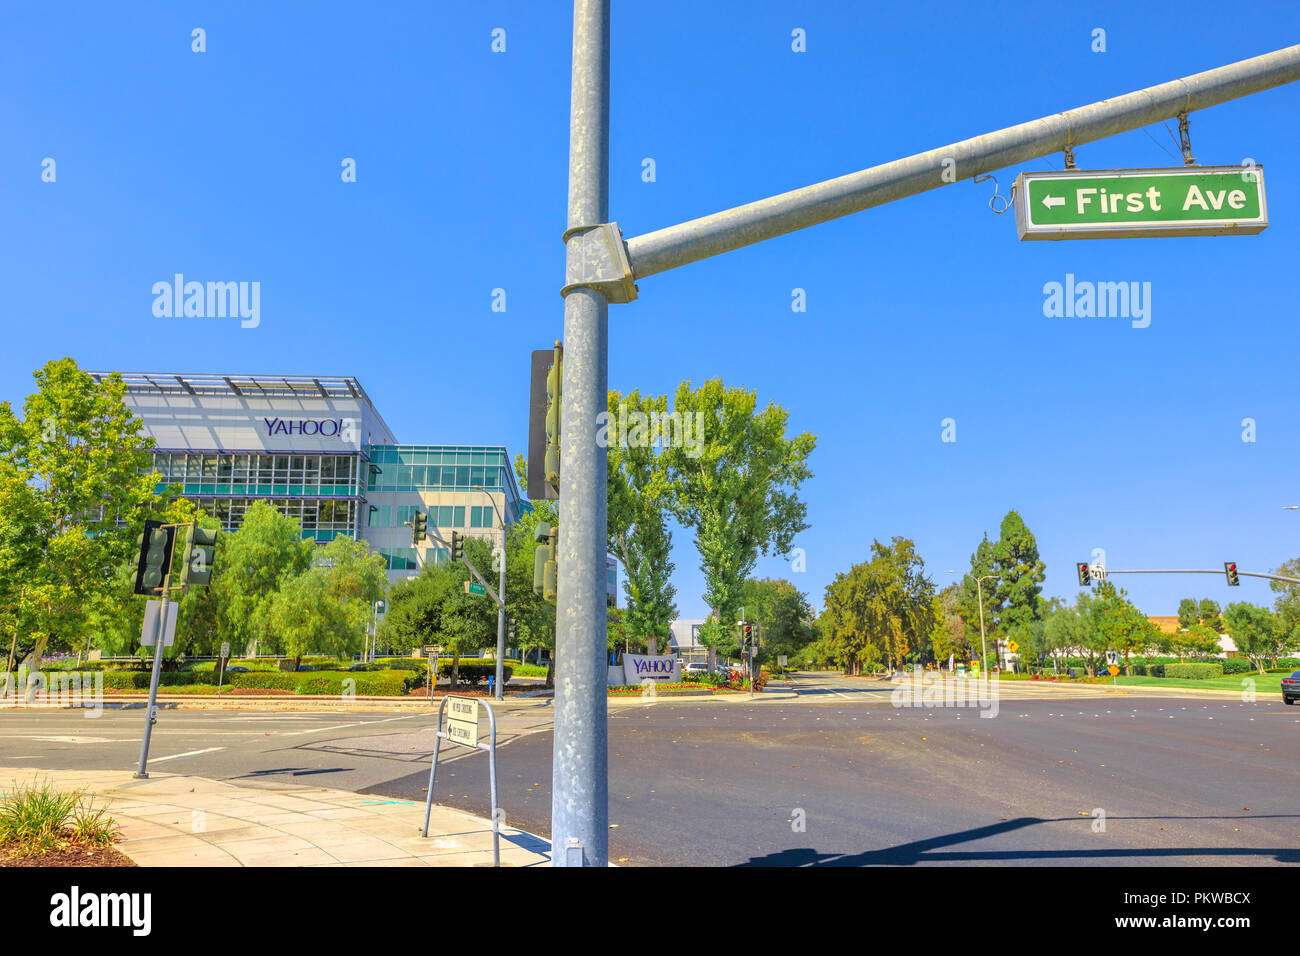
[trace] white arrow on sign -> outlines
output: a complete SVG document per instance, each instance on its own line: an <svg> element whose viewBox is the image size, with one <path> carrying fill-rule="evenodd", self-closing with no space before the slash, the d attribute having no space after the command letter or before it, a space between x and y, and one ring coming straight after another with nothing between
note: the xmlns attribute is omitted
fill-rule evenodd
<svg viewBox="0 0 1300 956"><path fill-rule="evenodd" d="M1050 209L1056 206L1064 205L1066 201L1064 197L1058 197L1049 195L1045 195L1041 203L1047 208Z"/></svg>

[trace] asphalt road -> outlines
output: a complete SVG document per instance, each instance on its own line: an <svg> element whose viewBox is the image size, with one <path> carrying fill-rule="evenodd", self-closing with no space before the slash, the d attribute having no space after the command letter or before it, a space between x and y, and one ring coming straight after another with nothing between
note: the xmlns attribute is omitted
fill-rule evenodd
<svg viewBox="0 0 1300 956"><path fill-rule="evenodd" d="M800 700L728 703L661 700L611 709L609 721L611 860L622 864L803 865L943 864L1252 865L1300 862L1300 711L1279 702L1117 695L1061 697L1037 690L1003 695L996 719L982 719L977 708L898 708L890 705L890 685L830 677L800 679ZM160 771L192 773L266 786L313 783L423 802L433 719L420 715L256 714L172 710L161 715L150 765ZM138 753L141 711L111 712L94 721L67 711L0 711L0 765L131 768ZM512 826L549 835L551 744L547 707L504 719L499 764L502 805ZM460 750L438 777L436 801L486 815L488 787L486 757Z"/></svg>

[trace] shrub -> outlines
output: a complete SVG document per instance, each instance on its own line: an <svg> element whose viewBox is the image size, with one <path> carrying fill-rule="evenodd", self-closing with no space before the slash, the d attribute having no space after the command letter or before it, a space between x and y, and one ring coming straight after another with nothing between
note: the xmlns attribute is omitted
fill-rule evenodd
<svg viewBox="0 0 1300 956"><path fill-rule="evenodd" d="M56 849L69 843L85 846L107 846L114 841L116 824L103 808L96 811L83 790L58 791L48 782L23 786L14 783L12 792L0 805L0 845L15 848L20 855L36 854Z"/></svg>
<svg viewBox="0 0 1300 956"><path fill-rule="evenodd" d="M476 661L471 662L461 659L458 672L460 681L474 686L490 677L495 677L495 661L482 662ZM450 680L452 673L452 658L440 658L438 665L437 677ZM505 666L503 661L503 682L508 682L513 672L510 667ZM424 686L422 678L420 686Z"/></svg>
<svg viewBox="0 0 1300 956"><path fill-rule="evenodd" d="M1177 664L1171 663L1164 666L1164 676L1168 678L1197 679L1212 679L1224 676L1224 669L1222 663L1185 663Z"/></svg>
<svg viewBox="0 0 1300 956"><path fill-rule="evenodd" d="M410 673L401 671L362 672L354 674L336 671L322 671L300 673L295 691L299 694L310 695L342 695L345 681L354 681L354 693L361 696L402 696L412 687Z"/></svg>
<svg viewBox="0 0 1300 956"><path fill-rule="evenodd" d="M1248 673L1256 670L1247 658L1239 657L1230 657L1223 660L1222 665L1223 674L1226 676Z"/></svg>

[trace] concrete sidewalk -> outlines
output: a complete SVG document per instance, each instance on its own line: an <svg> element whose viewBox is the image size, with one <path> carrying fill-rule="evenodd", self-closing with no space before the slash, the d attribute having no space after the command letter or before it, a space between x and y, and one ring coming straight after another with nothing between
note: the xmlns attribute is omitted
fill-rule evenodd
<svg viewBox="0 0 1300 956"><path fill-rule="evenodd" d="M149 779L135 780L129 771L79 771L0 767L0 789L47 780L60 789L83 789L119 823L123 840L114 847L142 866L490 866L492 862L491 821L434 804L427 839L422 837L424 804L325 788L277 783L274 788L245 786L201 777L151 772ZM500 840L502 866L547 866L550 861L550 841L503 825Z"/></svg>

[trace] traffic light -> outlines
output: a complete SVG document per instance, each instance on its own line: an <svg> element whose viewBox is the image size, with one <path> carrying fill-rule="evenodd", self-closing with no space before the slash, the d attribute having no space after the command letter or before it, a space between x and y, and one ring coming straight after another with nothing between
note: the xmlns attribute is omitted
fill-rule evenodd
<svg viewBox="0 0 1300 956"><path fill-rule="evenodd" d="M1237 565L1236 562L1224 562L1225 575L1229 586L1239 586L1240 584Z"/></svg>
<svg viewBox="0 0 1300 956"><path fill-rule="evenodd" d="M465 537L453 531L451 541L451 561L464 560L464 549Z"/></svg>
<svg viewBox="0 0 1300 956"><path fill-rule="evenodd" d="M1078 576L1078 582L1080 586L1090 586L1091 582L1091 575L1088 563L1084 562L1080 562L1076 564Z"/></svg>
<svg viewBox="0 0 1300 956"><path fill-rule="evenodd" d="M560 417L563 348L558 340L552 350L536 350L532 352L531 361L527 494L530 499L557 500L559 487Z"/></svg>
<svg viewBox="0 0 1300 956"><path fill-rule="evenodd" d="M744 643L747 647L752 644L752 625L748 624L743 624L743 633Z"/></svg>
<svg viewBox="0 0 1300 956"><path fill-rule="evenodd" d="M412 526L413 536L413 544L417 546L426 540L428 519L426 514L417 511L413 516Z"/></svg>
<svg viewBox="0 0 1300 956"><path fill-rule="evenodd" d="M558 529L545 525L539 525L535 532L535 539L539 545L534 551L534 564L533 587L534 593L549 602L555 602L557 597L558 569L556 554L558 539Z"/></svg>
<svg viewBox="0 0 1300 956"><path fill-rule="evenodd" d="M514 646L517 636L517 628L515 622L509 619L507 627L507 634L508 640L511 646Z"/></svg>
<svg viewBox="0 0 1300 956"><path fill-rule="evenodd" d="M133 590L136 595L160 596L169 576L175 540L175 528L153 520L146 520L143 534L138 539L140 548Z"/></svg>
<svg viewBox="0 0 1300 956"><path fill-rule="evenodd" d="M184 573L184 583L188 586L206 587L210 586L213 573L218 532L213 529L199 528L196 523L191 529L190 550Z"/></svg>

